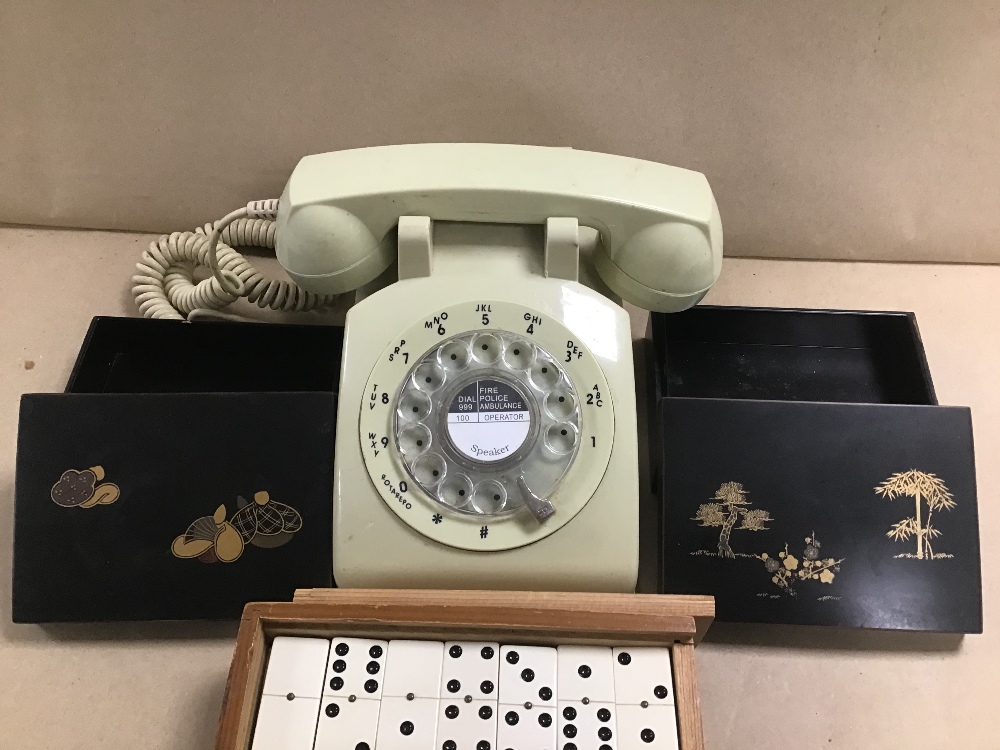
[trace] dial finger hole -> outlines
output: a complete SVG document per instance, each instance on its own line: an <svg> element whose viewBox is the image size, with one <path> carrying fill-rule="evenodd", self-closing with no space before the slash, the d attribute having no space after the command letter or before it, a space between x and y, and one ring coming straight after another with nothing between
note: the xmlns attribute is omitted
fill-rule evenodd
<svg viewBox="0 0 1000 750"><path fill-rule="evenodd" d="M415 387L424 392L431 393L437 390L445 383L446 377L446 373L443 368L432 362L425 362L416 368L411 377L412 382Z"/></svg>
<svg viewBox="0 0 1000 750"><path fill-rule="evenodd" d="M544 444L551 452L557 455L566 455L572 452L578 440L578 430L574 424L567 422L563 422L550 426L546 431L544 437Z"/></svg>
<svg viewBox="0 0 1000 750"><path fill-rule="evenodd" d="M427 395L420 391L410 389L400 398L397 413L401 419L408 422L416 422L421 421L430 414L432 407L431 401Z"/></svg>
<svg viewBox="0 0 1000 750"><path fill-rule="evenodd" d="M447 505L457 509L465 508L470 502L473 490L473 484L470 478L463 474L451 474L441 482L438 494L439 499Z"/></svg>
<svg viewBox="0 0 1000 750"><path fill-rule="evenodd" d="M399 431L398 436L398 443L401 451L406 458L412 459L424 453L431 447L432 435L429 429L425 426L419 423L411 423Z"/></svg>
<svg viewBox="0 0 1000 750"><path fill-rule="evenodd" d="M566 419L572 415L576 408L576 400L571 392L563 387L556 387L545 396L544 405L546 411L553 419L560 420Z"/></svg>
<svg viewBox="0 0 1000 750"><path fill-rule="evenodd" d="M550 360L538 358L531 367L528 374L529 380L534 387L541 391L546 392L556 387L560 380L560 372L555 363Z"/></svg>
<svg viewBox="0 0 1000 750"><path fill-rule="evenodd" d="M502 484L494 480L485 480L478 483L474 489L471 502L472 508L479 513L490 515L498 513L503 510L507 499L506 490Z"/></svg>
<svg viewBox="0 0 1000 750"><path fill-rule="evenodd" d="M515 339L506 346L503 353L503 361L510 369L517 370L525 370L529 368L534 360L535 352L534 346L528 342L520 339Z"/></svg>
<svg viewBox="0 0 1000 750"><path fill-rule="evenodd" d="M434 454L426 454L419 457L414 463L412 467L412 472L417 481L426 486L431 487L436 486L442 482L445 478L447 473L447 465L444 459L440 455Z"/></svg>
<svg viewBox="0 0 1000 750"><path fill-rule="evenodd" d="M469 365L471 358L470 350L467 345L460 341L452 341L445 344L438 349L437 358L439 365L447 371L456 372L463 370Z"/></svg>
<svg viewBox="0 0 1000 750"><path fill-rule="evenodd" d="M484 333L476 336L472 342L472 356L479 362L487 364L495 362L500 358L502 350L502 346L498 337L489 333Z"/></svg>

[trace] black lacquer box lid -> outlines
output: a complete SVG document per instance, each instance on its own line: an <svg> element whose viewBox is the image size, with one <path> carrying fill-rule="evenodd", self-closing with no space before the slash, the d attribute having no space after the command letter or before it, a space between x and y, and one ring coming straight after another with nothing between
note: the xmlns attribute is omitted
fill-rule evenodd
<svg viewBox="0 0 1000 750"><path fill-rule="evenodd" d="M971 633L982 632L980 552L971 414L968 408L937 406L913 315L902 313L865 313L708 307L653 319L654 442L651 462L662 507L662 592L713 594L719 621L804 624Z"/></svg>
<svg viewBox="0 0 1000 750"><path fill-rule="evenodd" d="M331 587L332 464L334 455L336 396L342 329L332 327L197 323L96 318L74 369L68 394L25 394L21 403L15 488L15 525L12 610L14 622L186 619L238 619L247 601L289 600L297 588Z"/></svg>

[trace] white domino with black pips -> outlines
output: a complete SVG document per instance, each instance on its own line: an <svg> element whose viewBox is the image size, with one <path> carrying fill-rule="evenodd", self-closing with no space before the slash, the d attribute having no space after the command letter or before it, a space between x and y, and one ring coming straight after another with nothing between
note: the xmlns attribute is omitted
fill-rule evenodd
<svg viewBox="0 0 1000 750"><path fill-rule="evenodd" d="M669 648L647 647L537 646L503 645L493 642L393 640L387 641L349 637L331 639L276 637L272 643L251 750L678 750L678 739Z"/></svg>
<svg viewBox="0 0 1000 750"><path fill-rule="evenodd" d="M376 746L382 750L432 750L435 741L440 700L439 696L443 657L443 643L434 641L394 640L388 643L386 670L376 741Z"/></svg>
<svg viewBox="0 0 1000 750"><path fill-rule="evenodd" d="M339 637L332 639L323 687L322 708L319 717L314 746L315 750L372 750L376 745L376 735L381 706L388 641Z"/></svg>
<svg viewBox="0 0 1000 750"><path fill-rule="evenodd" d="M617 746L615 714L615 688L612 651L611 647L558 646L558 732L561 749L570 746L577 750L614 750Z"/></svg>
<svg viewBox="0 0 1000 750"><path fill-rule="evenodd" d="M530 646L501 646L499 669L499 693L497 741L495 745L503 750L557 750L557 722L555 718L557 682L557 648Z"/></svg>
<svg viewBox="0 0 1000 750"><path fill-rule="evenodd" d="M443 661L439 694L440 700L435 747L441 750L493 750L496 742L498 714L498 694L500 647L496 642L469 642L451 641L444 644Z"/></svg>
<svg viewBox="0 0 1000 750"><path fill-rule="evenodd" d="M323 678L330 645L329 639L277 637L272 641L251 750L312 750L323 690Z"/></svg>
<svg viewBox="0 0 1000 750"><path fill-rule="evenodd" d="M617 750L677 750L678 743L670 649L656 647L618 647L613 649L613 661L618 737Z"/></svg>

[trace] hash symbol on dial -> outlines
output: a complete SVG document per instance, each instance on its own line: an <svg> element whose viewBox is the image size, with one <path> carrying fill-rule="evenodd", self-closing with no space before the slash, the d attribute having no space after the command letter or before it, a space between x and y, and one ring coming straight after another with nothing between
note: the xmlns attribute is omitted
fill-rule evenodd
<svg viewBox="0 0 1000 750"><path fill-rule="evenodd" d="M481 528L479 534L480 534L480 538L483 539L487 538L489 531L488 526L483 525Z"/></svg>

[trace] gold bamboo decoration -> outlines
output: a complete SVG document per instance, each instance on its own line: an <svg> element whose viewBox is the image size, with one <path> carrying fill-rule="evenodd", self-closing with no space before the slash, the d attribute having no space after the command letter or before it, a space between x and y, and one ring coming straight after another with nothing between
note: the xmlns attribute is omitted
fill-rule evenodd
<svg viewBox="0 0 1000 750"><path fill-rule="evenodd" d="M895 473L875 488L875 492L881 496L892 500L898 497L912 497L914 501L914 515L895 523L885 535L896 541L905 541L913 537L916 541L916 553L902 553L895 556L929 560L953 556L945 553L937 553L933 551L932 540L941 536L941 532L932 525L932 516L935 511L944 511L953 509L957 504L943 480L933 474L912 469L905 472ZM927 507L926 517L922 512L925 502Z"/></svg>

